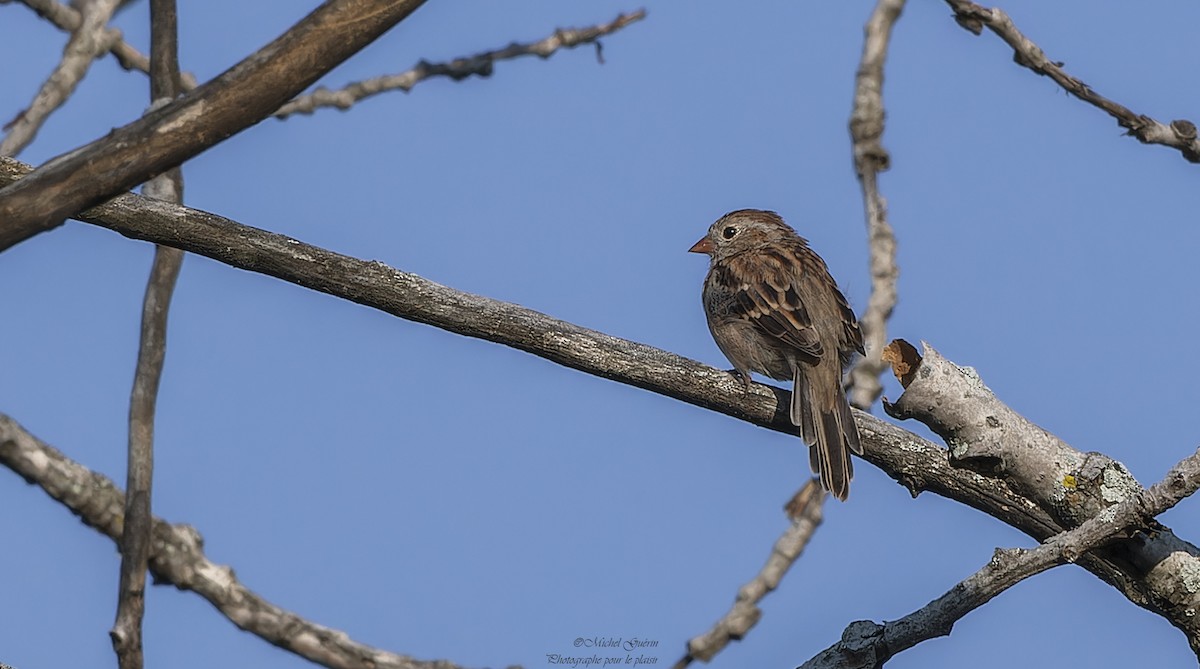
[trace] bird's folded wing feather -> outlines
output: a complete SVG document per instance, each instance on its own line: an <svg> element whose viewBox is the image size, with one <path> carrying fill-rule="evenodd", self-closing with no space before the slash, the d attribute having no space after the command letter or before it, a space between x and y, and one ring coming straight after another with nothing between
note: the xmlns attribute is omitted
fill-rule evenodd
<svg viewBox="0 0 1200 669"><path fill-rule="evenodd" d="M839 308L841 312L844 329L843 334L843 340L858 353L865 355L865 352L862 334L854 312L850 307L845 297L840 290L834 290L836 295Z"/></svg>
<svg viewBox="0 0 1200 669"><path fill-rule="evenodd" d="M723 281L733 297L732 315L746 319L762 332L778 339L797 350L801 360L815 365L824 353L818 334L812 326L812 320L798 292L787 261L767 253L751 262L746 258L732 257L718 280Z"/></svg>

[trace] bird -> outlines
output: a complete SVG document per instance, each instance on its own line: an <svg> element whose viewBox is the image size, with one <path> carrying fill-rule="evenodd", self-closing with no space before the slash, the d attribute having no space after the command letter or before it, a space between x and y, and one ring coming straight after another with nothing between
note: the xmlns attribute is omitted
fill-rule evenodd
<svg viewBox="0 0 1200 669"><path fill-rule="evenodd" d="M689 251L710 255L710 266L703 286L702 300L708 326L718 347L735 368L731 371L749 390L752 371L773 379L793 382L789 418L809 447L810 465L825 489L842 502L847 498L853 471L849 453L862 454L861 440L842 386L842 375L855 353L865 354L857 319L822 258L775 211L740 209L721 216Z"/></svg>

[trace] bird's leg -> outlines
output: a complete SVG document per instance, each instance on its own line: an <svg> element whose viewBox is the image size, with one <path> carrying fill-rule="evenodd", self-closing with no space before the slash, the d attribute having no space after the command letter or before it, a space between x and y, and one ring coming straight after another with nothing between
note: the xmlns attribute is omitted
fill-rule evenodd
<svg viewBox="0 0 1200 669"><path fill-rule="evenodd" d="M743 386L746 391L749 391L751 384L751 377L749 373L735 368L728 371L736 378L741 381Z"/></svg>

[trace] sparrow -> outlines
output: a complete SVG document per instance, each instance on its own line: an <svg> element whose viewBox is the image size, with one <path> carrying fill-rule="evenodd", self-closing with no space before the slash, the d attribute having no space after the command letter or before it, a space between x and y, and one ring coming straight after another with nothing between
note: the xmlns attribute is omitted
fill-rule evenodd
<svg viewBox="0 0 1200 669"><path fill-rule="evenodd" d="M846 500L853 471L849 453L863 454L860 439L841 381L843 372L855 353L864 354L861 332L854 314L821 257L775 212L742 208L720 217L689 251L710 255L710 267L703 286L702 300L708 326L717 345L734 367L733 373L749 389L752 371L774 379L793 381L789 418L809 447L810 464L825 489L841 500Z"/></svg>

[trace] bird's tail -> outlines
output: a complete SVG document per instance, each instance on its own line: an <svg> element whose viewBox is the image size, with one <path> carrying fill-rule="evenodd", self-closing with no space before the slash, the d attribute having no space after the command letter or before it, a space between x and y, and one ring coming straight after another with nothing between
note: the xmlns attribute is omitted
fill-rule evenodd
<svg viewBox="0 0 1200 669"><path fill-rule="evenodd" d="M840 500L847 498L853 473L850 451L861 455L862 449L859 434L835 368L821 366L802 369L798 367L795 372L790 415L792 423L800 428L800 434L809 446L810 464L814 472L819 474L823 487Z"/></svg>

